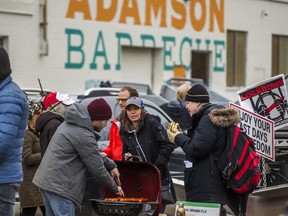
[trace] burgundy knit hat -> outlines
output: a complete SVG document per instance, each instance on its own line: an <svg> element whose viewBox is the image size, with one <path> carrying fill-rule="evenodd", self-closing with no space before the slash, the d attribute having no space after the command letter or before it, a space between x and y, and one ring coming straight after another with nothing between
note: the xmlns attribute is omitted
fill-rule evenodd
<svg viewBox="0 0 288 216"><path fill-rule="evenodd" d="M112 116L112 111L110 107L106 101L102 98L98 98L100 99L96 99L91 102L90 103L87 108L90 116L92 120L99 120L97 121L105 120L109 120Z"/></svg>

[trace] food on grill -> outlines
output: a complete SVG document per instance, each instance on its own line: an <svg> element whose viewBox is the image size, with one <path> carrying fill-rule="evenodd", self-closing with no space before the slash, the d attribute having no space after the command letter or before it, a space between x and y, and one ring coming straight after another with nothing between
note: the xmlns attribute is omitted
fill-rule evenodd
<svg viewBox="0 0 288 216"><path fill-rule="evenodd" d="M179 127L179 124L175 122L171 122L168 126L168 128L171 132L175 133L176 132L178 127Z"/></svg>
<svg viewBox="0 0 288 216"><path fill-rule="evenodd" d="M118 197L115 197L111 198L104 198L105 201L121 202L137 202L141 203L143 202L147 202L150 200L147 198L137 198L131 197L133 198Z"/></svg>

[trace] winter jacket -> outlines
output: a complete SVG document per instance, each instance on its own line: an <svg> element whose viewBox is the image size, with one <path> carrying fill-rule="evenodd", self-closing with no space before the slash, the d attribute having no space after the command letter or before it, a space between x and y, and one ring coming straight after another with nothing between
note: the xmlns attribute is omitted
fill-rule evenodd
<svg viewBox="0 0 288 216"><path fill-rule="evenodd" d="M210 104L206 104L199 111L192 116L192 128L188 131L188 135L180 134L175 137L175 141L177 145L181 146L186 155L186 159L194 164L191 168L185 168L184 175L186 197L187 201L198 202L205 202L212 203L210 202L225 204L226 202L226 186L223 184L220 171L216 167L214 157L221 154L224 148L225 142L225 128L218 125L213 124L208 114L211 110L222 107ZM222 115L227 117L228 111L223 111ZM227 121L231 124L233 124L233 115L230 117L231 121ZM212 121L217 121L216 118Z"/></svg>
<svg viewBox="0 0 288 216"><path fill-rule="evenodd" d="M43 157L46 150L50 141L58 127L64 120L64 118L60 115L48 111L40 115L36 122L35 128L38 133L40 133L40 138L41 152L41 156Z"/></svg>
<svg viewBox="0 0 288 216"><path fill-rule="evenodd" d="M192 120L188 111L186 108L186 103L185 101L177 100L173 100L168 103L166 103L160 106L166 113L167 114L171 117L173 121L179 123L181 129L185 130L191 127L191 124Z"/></svg>
<svg viewBox="0 0 288 216"><path fill-rule="evenodd" d="M117 167L115 163L99 152L97 144L97 138L92 123L87 109L83 104L76 103L68 107L64 115L65 120L57 129L50 142L33 180L33 183L41 189L54 193L71 200L80 206L84 193L85 185L88 171L93 175L98 183L116 193L118 189L116 184L108 172Z"/></svg>
<svg viewBox="0 0 288 216"><path fill-rule="evenodd" d="M120 135L120 126L121 124L119 120L118 119L114 119L113 121L112 119L109 135L109 144L106 149L105 148L102 152L109 158L110 158L114 160L122 160L122 152L123 144L122 139Z"/></svg>
<svg viewBox="0 0 288 216"><path fill-rule="evenodd" d="M129 151L132 155L140 156L143 161L150 162L156 166L160 170L162 179L165 179L169 177L169 172L167 166L168 162L173 151L176 146L168 141L167 133L161 124L159 117L154 116L149 114L145 114L139 124L138 131L125 131L123 127L121 127L121 135L123 142L123 155Z"/></svg>
<svg viewBox="0 0 288 216"><path fill-rule="evenodd" d="M0 184L9 183L18 183L22 182L23 178L22 167L21 163L22 155L22 146L24 139L26 128L28 121L28 105L26 97L23 92L16 83L13 82L11 76L7 76L4 80L0 81Z"/></svg>
<svg viewBox="0 0 288 216"><path fill-rule="evenodd" d="M39 165L41 161L41 156L40 143L39 138L36 132L32 129L27 129L25 137L23 147L22 165L23 169L23 181L21 185L19 190L20 204L21 208L27 208L31 207L44 206L41 194L39 190L32 182L32 180Z"/></svg>

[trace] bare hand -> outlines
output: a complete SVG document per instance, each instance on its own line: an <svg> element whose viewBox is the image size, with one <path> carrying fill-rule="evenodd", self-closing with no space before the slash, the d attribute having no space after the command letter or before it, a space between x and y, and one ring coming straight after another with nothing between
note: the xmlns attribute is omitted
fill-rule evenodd
<svg viewBox="0 0 288 216"><path fill-rule="evenodd" d="M116 179L118 186L121 186L120 175L119 170L116 168L113 169L113 171L112 169L110 173L113 179L116 178Z"/></svg>
<svg viewBox="0 0 288 216"><path fill-rule="evenodd" d="M124 192L120 186L118 186L118 192L116 194L119 196L124 197L125 196Z"/></svg>
<svg viewBox="0 0 288 216"><path fill-rule="evenodd" d="M129 160L132 161L132 157L131 159L132 155L130 152L128 152L124 154L124 159L125 161Z"/></svg>

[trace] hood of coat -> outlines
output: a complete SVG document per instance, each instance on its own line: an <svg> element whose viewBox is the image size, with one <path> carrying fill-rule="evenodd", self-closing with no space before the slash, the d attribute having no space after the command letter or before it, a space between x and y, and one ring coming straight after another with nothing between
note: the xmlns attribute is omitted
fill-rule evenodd
<svg viewBox="0 0 288 216"><path fill-rule="evenodd" d="M138 131L142 129L141 128L145 126L145 123L151 119L155 119L157 121L161 123L161 118L158 116L147 113L146 113L141 121L139 126Z"/></svg>
<svg viewBox="0 0 288 216"><path fill-rule="evenodd" d="M65 119L61 116L57 114L56 114L48 111L40 115L36 122L35 126L35 130L38 132L44 131L43 130L46 124L50 121L55 119L56 120L57 120L62 123L64 120Z"/></svg>
<svg viewBox="0 0 288 216"><path fill-rule="evenodd" d="M183 106L185 109L186 104L185 101L173 100L169 102L167 106L167 110L168 109L170 114L174 116L180 116L184 113L182 113Z"/></svg>
<svg viewBox="0 0 288 216"><path fill-rule="evenodd" d="M92 123L87 107L79 103L74 103L67 108L64 114L64 118L67 123L77 125L77 126L87 128L93 131L94 131Z"/></svg>
<svg viewBox="0 0 288 216"><path fill-rule="evenodd" d="M227 108L215 109L210 112L209 115L210 118L213 124L217 126L224 127L228 127L231 125L240 123L241 119L240 118L239 113L236 109L229 107Z"/></svg>

